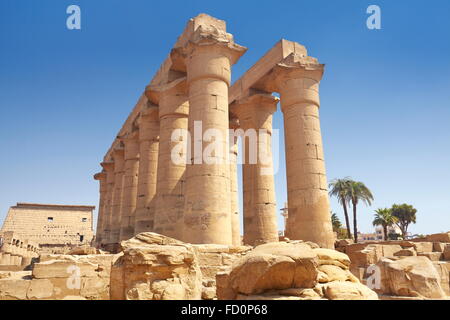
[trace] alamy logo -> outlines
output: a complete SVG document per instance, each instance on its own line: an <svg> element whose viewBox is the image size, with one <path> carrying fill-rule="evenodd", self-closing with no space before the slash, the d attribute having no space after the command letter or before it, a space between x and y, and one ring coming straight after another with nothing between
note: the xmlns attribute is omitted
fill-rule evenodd
<svg viewBox="0 0 450 320"><path fill-rule="evenodd" d="M67 7L66 13L70 15L67 19L66 21L66 25L69 30L80 30L81 28L81 10L79 6L75 5L71 5Z"/></svg>
<svg viewBox="0 0 450 320"><path fill-rule="evenodd" d="M68 289L80 289L81 287L81 271L79 267L75 265L72 265L67 268L66 272L70 274L70 275L67 280L66 285Z"/></svg>
<svg viewBox="0 0 450 320"><path fill-rule="evenodd" d="M380 268L377 265L373 264L367 268L367 274L371 274L370 275L367 279L366 285L371 289L380 289L381 287L381 272Z"/></svg>
<svg viewBox="0 0 450 320"><path fill-rule="evenodd" d="M366 24L368 29L371 30L377 30L381 29L381 10L379 6L377 5L371 5L367 8L366 13L371 15L367 18Z"/></svg>
<svg viewBox="0 0 450 320"><path fill-rule="evenodd" d="M258 164L260 168L260 175L274 175L278 169L279 141L279 133L277 129L269 131L265 129L250 129L246 130L240 129L230 129L227 131L211 128L203 130L202 125L202 121L194 121L194 127L192 133L185 129L177 129L172 132L171 139L173 146L171 150L171 160L175 165L192 164ZM242 153L238 153L236 148L239 143L242 147Z"/></svg>

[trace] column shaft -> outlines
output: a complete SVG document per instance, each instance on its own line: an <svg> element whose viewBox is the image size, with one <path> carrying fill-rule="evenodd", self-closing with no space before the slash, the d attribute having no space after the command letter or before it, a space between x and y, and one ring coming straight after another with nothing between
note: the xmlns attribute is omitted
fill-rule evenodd
<svg viewBox="0 0 450 320"><path fill-rule="evenodd" d="M230 187L230 173L228 137L229 120L228 103L228 92L231 66L229 58L216 47L196 47L193 52L187 64L189 85L189 99L190 109L188 125L192 143L191 156L194 164L188 164L186 175L186 196L184 241L192 243L209 243L232 244ZM209 160L202 154L212 142L216 146L215 151L208 153ZM214 135L213 141L204 141L204 135L209 129ZM202 125L200 130L195 130L195 121Z"/></svg>
<svg viewBox="0 0 450 320"><path fill-rule="evenodd" d="M252 245L278 241L278 234L274 180L272 152L271 150L272 130L272 114L276 111L277 99L269 94L256 94L244 100L236 109L240 121L241 127L245 132L243 141L244 155L243 173L244 207L244 243Z"/></svg>
<svg viewBox="0 0 450 320"><path fill-rule="evenodd" d="M154 230L154 219L156 204L157 178L158 151L159 145L159 128L158 109L155 105L143 111L139 123L139 138L140 142L139 151L140 155L138 183L135 224L135 234L152 231Z"/></svg>
<svg viewBox="0 0 450 320"><path fill-rule="evenodd" d="M319 83L324 67L318 64L316 70L311 66L307 69L301 67L286 71L279 81L282 109L284 116L287 184L288 188L288 214L286 230L286 236L291 239L298 239L310 241L317 243L323 247L334 248L334 239L331 222L329 201L319 116Z"/></svg>
<svg viewBox="0 0 450 320"><path fill-rule="evenodd" d="M100 187L99 191L100 195L99 199L98 214L96 232L96 245L99 246L102 240L103 236L103 227L105 219L105 213L106 201L107 189L106 172L101 172L95 175L94 174L94 179L99 181Z"/></svg>
<svg viewBox="0 0 450 320"><path fill-rule="evenodd" d="M186 88L184 79L179 79L160 89L159 111L160 125L160 137L157 172L157 198L154 222L154 232L178 239L182 239L182 232L184 209L185 176L186 164L186 153L176 147L180 144L186 144L186 138L180 138L187 133L187 118L189 111L189 104L185 92ZM176 161L173 157L172 153L175 149L181 151L174 156L178 156L184 161ZM173 134L177 139L172 140Z"/></svg>
<svg viewBox="0 0 450 320"><path fill-rule="evenodd" d="M110 243L112 223L113 200L114 188L115 175L114 170L114 162L102 162L102 166L106 172L107 191L106 196L104 214L104 220L102 225L103 229L102 232L101 247L109 243Z"/></svg>
<svg viewBox="0 0 450 320"><path fill-rule="evenodd" d="M121 221L121 217L123 201L123 193L124 171L124 152L123 148L114 150L114 156L113 154L115 164L114 169L114 187L113 200L112 211L111 224L110 239L109 243L114 246L118 244L120 240Z"/></svg>
<svg viewBox="0 0 450 320"><path fill-rule="evenodd" d="M231 210L231 218L232 240L232 245L241 245L240 219L239 212L238 180L237 169L237 161L238 151L237 138L234 134L230 136L230 188ZM234 130L238 129L237 119L230 119L230 129Z"/></svg>
<svg viewBox="0 0 450 320"><path fill-rule="evenodd" d="M134 236L135 216L137 197L138 174L139 168L139 143L137 135L135 133L131 133L128 137L124 138L124 157L125 163L123 195L123 202L121 214L121 221L120 240L127 240Z"/></svg>

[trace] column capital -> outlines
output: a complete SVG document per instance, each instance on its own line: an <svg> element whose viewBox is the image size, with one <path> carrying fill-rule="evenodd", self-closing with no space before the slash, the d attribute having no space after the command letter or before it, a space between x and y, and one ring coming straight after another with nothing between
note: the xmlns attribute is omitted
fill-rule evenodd
<svg viewBox="0 0 450 320"><path fill-rule="evenodd" d="M231 79L231 65L235 64L243 54L247 51L246 47L239 45L235 43L232 35L223 30L211 27L203 26L199 26L190 36L188 40L183 42L180 46L173 48L170 55L174 68L188 73L188 83L201 78L216 78L225 81L229 86ZM220 60L227 60L226 65Z"/></svg>
<svg viewBox="0 0 450 320"><path fill-rule="evenodd" d="M159 112L159 108L157 104L153 104L153 103L149 101L141 110L139 118L137 119L137 123L139 127L144 123L143 118L147 118L153 120L158 120L159 118L158 114Z"/></svg>
<svg viewBox="0 0 450 320"><path fill-rule="evenodd" d="M149 101L151 103L155 105L160 105L160 101L164 94L177 94L182 93L187 94L187 89L186 82L187 78L185 74L184 75L173 80L169 80L165 83L161 84L151 84L145 87L145 94Z"/></svg>
<svg viewBox="0 0 450 320"><path fill-rule="evenodd" d="M280 90L286 81L290 79L309 78L319 83L322 78L323 74L325 65L319 63L317 58L312 57L298 54L292 53L275 66L273 70L274 77Z"/></svg>
<svg viewBox="0 0 450 320"><path fill-rule="evenodd" d="M298 103L310 103L320 106L319 93L319 84L324 72L324 65L319 63L316 58L311 57L296 53L292 53L279 63L265 76L258 81L257 87L269 92L279 92L281 96L283 110L292 105Z"/></svg>
<svg viewBox="0 0 450 320"><path fill-rule="evenodd" d="M168 83L160 85L150 85L146 87L146 94L150 101L154 101L158 103L159 106L158 111L160 119L169 116L184 117L188 116L189 110L189 105L187 95L188 88L187 85L186 76L184 76Z"/></svg>
<svg viewBox="0 0 450 320"><path fill-rule="evenodd" d="M121 140L124 144L124 158L125 160L138 159L139 157L139 133L138 129L128 133L121 137L120 138Z"/></svg>
<svg viewBox="0 0 450 320"><path fill-rule="evenodd" d="M272 114L277 110L277 105L280 99L276 97L271 94L271 93L253 90L251 90L247 96L236 101L230 106L230 112L238 117L240 122L242 122L243 118L252 118L255 116L255 112L258 112Z"/></svg>
<svg viewBox="0 0 450 320"><path fill-rule="evenodd" d="M93 178L96 180L103 181L101 180L106 180L106 173L107 172L104 171L94 174Z"/></svg>
<svg viewBox="0 0 450 320"><path fill-rule="evenodd" d="M122 147L118 147L113 150L113 159L115 164L114 168L115 172L122 172L124 168L124 148Z"/></svg>
<svg viewBox="0 0 450 320"><path fill-rule="evenodd" d="M100 164L102 167L106 172L111 171L115 170L114 169L114 162L112 161L108 161L104 162L100 163Z"/></svg>
<svg viewBox="0 0 450 320"><path fill-rule="evenodd" d="M191 32L189 39L180 46L173 48L171 52L171 59L173 64L181 66L186 64L186 60L199 49L212 50L227 55L230 60L231 64L236 63L241 56L247 51L247 48L234 42L234 38L233 35L217 28L200 25L192 34Z"/></svg>

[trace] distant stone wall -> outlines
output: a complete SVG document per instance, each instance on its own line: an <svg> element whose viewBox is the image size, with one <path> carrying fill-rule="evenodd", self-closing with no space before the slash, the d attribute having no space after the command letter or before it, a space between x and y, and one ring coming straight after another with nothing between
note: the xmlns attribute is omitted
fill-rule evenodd
<svg viewBox="0 0 450 320"><path fill-rule="evenodd" d="M28 240L24 239L19 235L11 231L6 232L0 232L0 269L6 269L6 267L24 267L29 266L33 258L39 257L38 251L39 253L38 245Z"/></svg>
<svg viewBox="0 0 450 320"><path fill-rule="evenodd" d="M90 243L94 237L93 226L93 214L94 206L47 205L37 204L18 203L16 206L12 206L9 210L1 231L3 232L12 231L16 234L20 235L21 238L37 244L44 250L48 252L52 252L52 247L59 248L67 246L73 246Z"/></svg>

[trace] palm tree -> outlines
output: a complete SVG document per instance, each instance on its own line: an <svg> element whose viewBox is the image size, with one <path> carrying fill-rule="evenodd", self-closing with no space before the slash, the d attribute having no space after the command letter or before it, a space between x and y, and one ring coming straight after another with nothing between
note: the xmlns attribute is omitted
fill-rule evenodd
<svg viewBox="0 0 450 320"><path fill-rule="evenodd" d="M357 244L357 206L360 201L367 205L371 205L371 201L373 201L373 196L370 190L366 187L364 183L356 181L349 181L348 190L348 196L353 206L353 218L354 236L354 240Z"/></svg>
<svg viewBox="0 0 450 320"><path fill-rule="evenodd" d="M346 224L348 238L350 239L352 238L348 213L347 206L349 198L348 195L349 188L349 184L351 179L347 177L342 179L335 179L329 184L330 192L329 191L330 196L335 196L340 204L343 206L344 215Z"/></svg>
<svg viewBox="0 0 450 320"><path fill-rule="evenodd" d="M342 226L341 222L339 218L336 213L331 213L331 218L333 230L336 232L339 232L339 230Z"/></svg>
<svg viewBox="0 0 450 320"><path fill-rule="evenodd" d="M392 215L392 210L388 208L380 208L374 211L377 213L374 215L373 226L381 226L383 227L384 237L384 241L388 240L388 227L392 225L397 222L397 218L396 217Z"/></svg>

